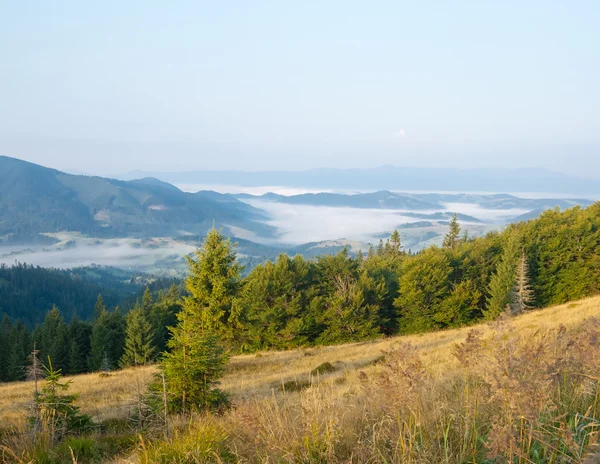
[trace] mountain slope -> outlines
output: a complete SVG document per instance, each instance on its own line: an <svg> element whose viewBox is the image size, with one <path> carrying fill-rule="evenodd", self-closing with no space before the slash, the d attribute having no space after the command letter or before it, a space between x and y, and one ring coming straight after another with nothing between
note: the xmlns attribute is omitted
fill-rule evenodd
<svg viewBox="0 0 600 464"><path fill-rule="evenodd" d="M129 181L66 174L59 171L12 158L0 157L0 170L3 174L0 186L0 236L7 241L25 241L37 239L41 233L65 231L75 231L90 235L106 237L175 235L185 233L203 233L214 225L228 230L232 227L268 236L272 229L258 221L264 218L261 211L228 196L224 198L183 192L176 187L156 179L144 179Z"/></svg>
<svg viewBox="0 0 600 464"><path fill-rule="evenodd" d="M487 209L508 210L513 208L531 210L543 210L557 207L564 209L577 205L586 206L593 204L591 200L581 199L522 198L506 194L494 194L410 193L395 193L384 190L371 193L348 194L336 193L327 193L305 194L286 196L269 192L259 196L248 194L236 194L235 197L243 201L258 200L287 204L319 206L385 209L401 209L416 211L442 211L447 210L447 204L457 203L472 204ZM469 221L478 219L471 217L466 217L462 219ZM413 217L428 218L422 214L417 214Z"/></svg>

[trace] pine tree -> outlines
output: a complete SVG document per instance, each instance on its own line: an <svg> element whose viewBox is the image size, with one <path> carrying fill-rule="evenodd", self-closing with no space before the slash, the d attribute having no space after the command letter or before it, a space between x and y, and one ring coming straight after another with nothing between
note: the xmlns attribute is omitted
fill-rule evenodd
<svg viewBox="0 0 600 464"><path fill-rule="evenodd" d="M529 268L526 254L523 248L521 258L518 264L516 274L516 283L512 292L510 305L512 314L515 315L520 314L526 310L531 309L531 305L535 300L533 291L530 286L529 279Z"/></svg>
<svg viewBox="0 0 600 464"><path fill-rule="evenodd" d="M375 256L375 250L373 244L369 244L369 250L368 248L367 258L371 258Z"/></svg>
<svg viewBox="0 0 600 464"><path fill-rule="evenodd" d="M103 298L101 294L99 294L94 308L94 320L98 320L100 316L107 311Z"/></svg>
<svg viewBox="0 0 600 464"><path fill-rule="evenodd" d="M383 256L385 251L385 247L384 244L383 239L380 239L379 242L376 253L378 257L379 256Z"/></svg>
<svg viewBox="0 0 600 464"><path fill-rule="evenodd" d="M51 310L47 313L43 323L36 332L36 339L40 352L40 359L52 358L56 368L62 371L68 369L69 350L70 346L68 328L60 311L55 305Z"/></svg>
<svg viewBox="0 0 600 464"><path fill-rule="evenodd" d="M200 250L196 252L197 260L188 259L190 273L185 282L190 295L184 299L183 309L178 315L178 324L172 331L172 337L168 344L170 351L164 354L163 366L169 393L172 399L170 403L173 408L185 411L214 407L226 402L226 396L216 388L228 359L225 349L219 344L219 335L231 337L238 322L236 313L233 307L241 270L236 261L236 256L229 242L220 232L213 228L207 235Z"/></svg>
<svg viewBox="0 0 600 464"><path fill-rule="evenodd" d="M146 286L144 293L142 297L142 304L141 306L143 315L147 318L151 312L154 304L154 299L150 290L148 286Z"/></svg>
<svg viewBox="0 0 600 464"><path fill-rule="evenodd" d="M90 351L90 356L88 362L89 371L96 371L100 369L104 357L107 356L111 346L111 331L109 325L109 315L105 307L98 314L94 322L90 342L91 346Z"/></svg>
<svg viewBox="0 0 600 464"><path fill-rule="evenodd" d="M5 314L0 323L0 353L3 353L0 356L0 382L5 382L9 380L9 356L11 345L11 341L14 329L10 318Z"/></svg>
<svg viewBox="0 0 600 464"><path fill-rule="evenodd" d="M79 374L87 371L87 360L90 354L91 347L90 344L90 340L92 332L92 326L88 323L82 322L76 315L72 320L69 326L69 338L71 341L69 349L69 372L73 374Z"/></svg>
<svg viewBox="0 0 600 464"><path fill-rule="evenodd" d="M489 319L494 319L504 312L511 301L511 291L514 285L516 276L515 270L516 258L518 243L516 236L513 234L508 237L500 260L497 265L495 274L491 278L488 289L489 295L486 308L483 312L484 316Z"/></svg>
<svg viewBox="0 0 600 464"><path fill-rule="evenodd" d="M40 391L36 391L34 398L34 412L29 418L30 425L36 430L41 427L49 437L51 442L58 440L65 434L84 430L92 425L92 420L88 415L80 413L80 408L74 405L77 396L64 393L70 388L71 381L61 382L62 376L60 370L54 368L50 357L48 357L48 363L45 369L45 382Z"/></svg>
<svg viewBox="0 0 600 464"><path fill-rule="evenodd" d="M400 234L396 228L391 235L389 239L390 251L393 256L399 256L402 250L401 238Z"/></svg>
<svg viewBox="0 0 600 464"><path fill-rule="evenodd" d="M227 397L218 389L219 379L223 376L228 357L224 349L219 343L218 338L211 329L207 328L205 322L187 308L178 314L179 324L172 330L172 336L168 344L171 351L164 354L163 367L170 398L169 404L172 410L186 412L213 408L227 403Z"/></svg>
<svg viewBox="0 0 600 464"><path fill-rule="evenodd" d="M213 228L208 233L200 249L195 252L196 259L188 258L189 274L185 282L189 295L184 298L184 308L186 312L202 319L203 325L212 330L225 341L229 342L233 341L237 333L241 328L239 306L236 301L236 296L239 290L242 267L236 261L237 257L234 245L217 230Z"/></svg>
<svg viewBox="0 0 600 464"><path fill-rule="evenodd" d="M152 328L144 316L141 308L135 308L128 313L127 318L127 322L125 346L123 355L119 363L121 367L144 365L151 361L155 352L155 348L153 345L153 337Z"/></svg>
<svg viewBox="0 0 600 464"><path fill-rule="evenodd" d="M444 239L443 243L443 247L447 249L454 250L461 240L459 239L461 230L460 226L458 222L458 217L455 212L449 224L449 230Z"/></svg>

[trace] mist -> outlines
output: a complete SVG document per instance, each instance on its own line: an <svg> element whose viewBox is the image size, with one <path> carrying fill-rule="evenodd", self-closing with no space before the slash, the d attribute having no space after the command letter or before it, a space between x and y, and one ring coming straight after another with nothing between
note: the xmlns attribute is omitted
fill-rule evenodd
<svg viewBox="0 0 600 464"><path fill-rule="evenodd" d="M374 242L379 234L390 232L402 224L418 222L424 220L403 215L413 211L384 209L368 209L344 207L334 207L303 205L290 205L260 200L244 200L248 204L266 211L271 217L266 223L277 228L279 235L275 240L263 240L263 243L274 243L292 245L343 238L365 242ZM487 210L472 204L456 204L446 204L446 212L468 214L489 223L499 226L505 223L508 218L526 214L528 210L521 209ZM419 213L432 213L436 211L419 211ZM467 221L462 225L470 225Z"/></svg>
<svg viewBox="0 0 600 464"><path fill-rule="evenodd" d="M153 269L163 261L183 261L183 256L194 251L196 247L166 239L160 247L144 246L137 242L130 239L115 239L99 243L88 243L88 238L82 241L68 247L60 246L46 247L42 249L23 246L23 247L0 248L0 264L12 265L18 262L42 267L66 269L94 265L116 267L135 270L146 271Z"/></svg>

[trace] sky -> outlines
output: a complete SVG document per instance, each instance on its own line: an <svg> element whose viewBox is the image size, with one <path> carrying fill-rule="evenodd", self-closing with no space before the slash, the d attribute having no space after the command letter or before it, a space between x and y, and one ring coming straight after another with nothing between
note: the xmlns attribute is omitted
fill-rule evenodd
<svg viewBox="0 0 600 464"><path fill-rule="evenodd" d="M101 1L0 1L0 153L72 172L112 175L139 169L148 171L304 169L318 167L432 166L487 167L544 167L573 174L592 175L600 169L600 1L546 1L366 1L340 0L291 2L275 1Z"/></svg>

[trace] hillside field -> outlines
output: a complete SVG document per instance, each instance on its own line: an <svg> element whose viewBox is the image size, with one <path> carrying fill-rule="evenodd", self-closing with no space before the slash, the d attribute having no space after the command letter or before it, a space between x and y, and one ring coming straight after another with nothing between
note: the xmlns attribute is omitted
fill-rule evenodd
<svg viewBox="0 0 600 464"><path fill-rule="evenodd" d="M220 387L231 395L234 408L218 416L172 417L170 439L163 437L161 425L138 436L133 426L126 432L131 440L114 456L106 456L105 462L504 462L509 456L517 462L581 462L600 431L600 369L600 297L596 297L533 312L507 321L418 335L383 339L379 341L238 356L232 358ZM79 395L78 404L99 423L127 423L135 408L137 392L142 390L158 369L147 367L114 372L108 377L92 374L73 377L71 391ZM6 462L30 462L31 453L24 435L26 407L32 396L33 385L30 381L0 385L0 421Z"/></svg>

